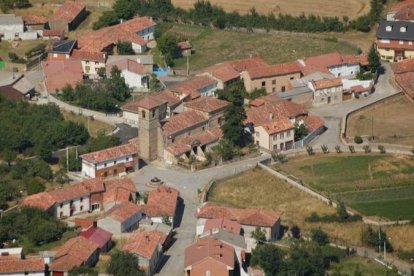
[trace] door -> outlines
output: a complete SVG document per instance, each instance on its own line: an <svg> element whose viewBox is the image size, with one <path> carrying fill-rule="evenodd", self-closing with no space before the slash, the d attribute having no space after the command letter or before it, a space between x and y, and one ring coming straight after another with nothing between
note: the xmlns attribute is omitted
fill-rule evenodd
<svg viewBox="0 0 414 276"><path fill-rule="evenodd" d="M331 103L331 97L327 97L329 98L327 100L328 104Z"/></svg>

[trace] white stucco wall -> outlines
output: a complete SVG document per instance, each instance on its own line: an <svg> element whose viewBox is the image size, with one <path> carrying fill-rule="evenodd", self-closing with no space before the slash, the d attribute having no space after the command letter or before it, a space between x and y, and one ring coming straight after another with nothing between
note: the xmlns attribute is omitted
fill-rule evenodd
<svg viewBox="0 0 414 276"><path fill-rule="evenodd" d="M330 67L327 69L336 77L349 77L356 76L360 70L360 68L359 64L354 64L356 65L342 65L338 66Z"/></svg>
<svg viewBox="0 0 414 276"><path fill-rule="evenodd" d="M81 63L84 74L86 74L92 76L97 75L97 72L99 68L105 68L105 63L98 62L85 60L82 60Z"/></svg>
<svg viewBox="0 0 414 276"><path fill-rule="evenodd" d="M98 163L97 162L96 167L98 170L101 169L113 166L114 165L120 164L133 161L133 155L128 155L116 159L108 160L105 162Z"/></svg>
<svg viewBox="0 0 414 276"><path fill-rule="evenodd" d="M135 53L142 53L146 51L146 45L141 45L134 43L132 43L132 47Z"/></svg>
<svg viewBox="0 0 414 276"><path fill-rule="evenodd" d="M79 214L80 213L87 212L89 209L89 196L90 195L86 194L81 197L76 198L72 199L73 203L71 204L74 206L74 210L73 215ZM64 202L55 204L55 213L57 218L61 218L61 214L60 214L62 211L62 217L69 217L70 215L70 201L66 201ZM81 203L81 198L83 199ZM81 211L81 207L83 207L82 209Z"/></svg>
<svg viewBox="0 0 414 276"><path fill-rule="evenodd" d="M93 164L86 161L87 160L82 160L82 175L85 176L89 177L94 178L96 177L95 170L95 168Z"/></svg>
<svg viewBox="0 0 414 276"><path fill-rule="evenodd" d="M127 70L122 70L121 74L124 78L125 79L125 83L132 89L144 88L148 88L147 85L148 84L144 81L143 80L144 76L131 72Z"/></svg>
<svg viewBox="0 0 414 276"><path fill-rule="evenodd" d="M131 112L129 111L123 110L122 115L124 119L124 122L128 124L137 127L139 123L139 118L138 113Z"/></svg>

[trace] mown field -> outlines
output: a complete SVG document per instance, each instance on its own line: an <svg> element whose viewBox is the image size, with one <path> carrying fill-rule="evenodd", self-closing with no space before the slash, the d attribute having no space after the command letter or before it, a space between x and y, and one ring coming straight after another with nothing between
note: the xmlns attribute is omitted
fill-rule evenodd
<svg viewBox="0 0 414 276"><path fill-rule="evenodd" d="M318 155L310 157L308 156L290 160L287 163L275 165L276 169L288 175L292 175L306 185L324 194L330 198L343 201L350 206L365 215L372 216L379 216L394 220L405 219L414 219L414 159L406 156L376 155L347 155L335 156Z"/></svg>
<svg viewBox="0 0 414 276"><path fill-rule="evenodd" d="M403 95L388 100L363 109L351 115L348 120L347 127L347 137L353 137L357 135L364 136L371 136L372 134L377 138L378 142L387 143L411 145L414 145L414 114L411 112L407 112L407 110L413 110L414 104ZM397 119L404 123L396 123Z"/></svg>
<svg viewBox="0 0 414 276"><path fill-rule="evenodd" d="M383 266L371 260L359 257L351 257L341 260L340 264L334 264L332 271L334 274L335 268L340 271L341 275L351 275L372 276L370 275L383 276L388 275L389 271ZM357 266L360 274L356 274Z"/></svg>
<svg viewBox="0 0 414 276"><path fill-rule="evenodd" d="M340 18L347 16L351 19L367 14L370 9L370 4L369 0L346 0L340 1L318 0L257 0L253 1L249 0L210 0L211 3L221 6L228 12L236 11L242 14L248 13L253 7L260 13L266 15L270 13L279 14L288 14L298 16L302 14L310 15L311 14L322 16L336 16ZM197 0L172 0L172 2L175 6L187 9L191 9Z"/></svg>
<svg viewBox="0 0 414 276"><path fill-rule="evenodd" d="M233 177L219 181L213 186L208 195L208 201L226 206L242 208L250 207L277 210L283 212L281 219L282 225L289 228L296 225L300 228L302 233L306 235L312 228L320 228L328 233L332 241L346 245L352 245L361 246L361 233L367 226L360 222L344 223L309 223L304 220L314 212L322 215L336 213L335 209L331 207L277 178L267 172L260 169L254 169ZM414 236L414 225L397 225L384 228L388 236L391 237L393 246L397 250L414 250L414 239L407 239L408 236Z"/></svg>
<svg viewBox="0 0 414 276"><path fill-rule="evenodd" d="M210 65L228 60L243 58L247 58L250 56L260 56L270 63L276 63L292 61L307 56L316 55L336 51L349 54L357 52L357 48L350 45L331 40L327 36L315 38L314 35L303 35L292 33L268 34L270 33L245 33L233 31L212 29L191 25L185 25L181 24L169 25L162 24L161 28L165 29L186 39L189 39L193 46L195 53L189 58L190 64L190 70L193 72ZM186 58L181 58L175 61L175 69L184 69L186 66Z"/></svg>

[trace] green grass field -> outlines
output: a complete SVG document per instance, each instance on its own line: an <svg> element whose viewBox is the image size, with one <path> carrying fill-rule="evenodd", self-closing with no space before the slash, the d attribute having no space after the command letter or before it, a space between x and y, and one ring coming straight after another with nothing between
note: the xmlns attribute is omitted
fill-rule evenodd
<svg viewBox="0 0 414 276"><path fill-rule="evenodd" d="M334 268L330 271L335 271L336 266L341 274L339 275L356 275L355 273L358 266L361 274L357 275L366 276L378 276L387 275L387 269L383 266L368 259L363 258L359 257L351 257L345 259L338 264L333 265Z"/></svg>
<svg viewBox="0 0 414 276"><path fill-rule="evenodd" d="M291 160L287 163L274 166L279 170L288 175L292 175L313 189L318 191L333 199L341 200L363 214L371 216L380 216L395 220L398 219L414 219L414 182L412 181L414 177L414 159L403 156L379 155L347 155L335 156L317 155L310 157L303 157Z"/></svg>
<svg viewBox="0 0 414 276"><path fill-rule="evenodd" d="M299 58L335 51L346 53L356 53L357 49L347 44L327 40L319 38L312 38L293 33L274 34L266 33L261 34L255 33L245 33L233 31L221 30L216 30L190 25L185 25L175 24L169 31L189 40L192 44L195 52L190 58L190 70L193 72L207 66L224 61L252 56L262 56L268 63L276 63L292 61ZM184 69L186 65L186 58L181 58L176 60L175 69ZM164 25L160 28L167 29L172 25Z"/></svg>

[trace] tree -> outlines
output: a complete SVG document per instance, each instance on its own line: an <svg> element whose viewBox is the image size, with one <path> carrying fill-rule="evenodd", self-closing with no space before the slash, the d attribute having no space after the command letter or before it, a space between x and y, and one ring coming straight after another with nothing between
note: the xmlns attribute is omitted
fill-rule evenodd
<svg viewBox="0 0 414 276"><path fill-rule="evenodd" d="M388 238L387 237L386 233L381 230L377 231L374 231L370 225L367 230L365 230L362 235L362 239L363 243L376 249L380 249L382 252L384 249L384 242L385 244L387 253L388 252L392 252L393 248Z"/></svg>
<svg viewBox="0 0 414 276"><path fill-rule="evenodd" d="M149 89L152 91L158 91L162 89L162 85L160 81L155 74L152 74L149 81Z"/></svg>
<svg viewBox="0 0 414 276"><path fill-rule="evenodd" d="M16 156L17 156L15 152L9 149L7 149L3 151L1 155L2 155L3 159L7 164L10 168L11 166L11 164L14 160L15 162Z"/></svg>
<svg viewBox="0 0 414 276"><path fill-rule="evenodd" d="M115 276L142 276L146 275L144 272L139 269L138 259L132 254L127 252L116 252L111 258L107 271L108 274Z"/></svg>
<svg viewBox="0 0 414 276"><path fill-rule="evenodd" d="M174 34L170 33L163 33L157 42L157 46L160 51L163 55L165 59L165 61L169 66L173 66L173 61L174 59L179 57L179 54L178 39Z"/></svg>
<svg viewBox="0 0 414 276"><path fill-rule="evenodd" d="M69 276L98 276L98 272L96 271L92 268L81 265L82 266L72 268L68 273Z"/></svg>
<svg viewBox="0 0 414 276"><path fill-rule="evenodd" d="M380 58L377 52L376 52L374 44L372 44L368 54L368 60L369 64L368 66L372 73L375 73L381 65Z"/></svg>
<svg viewBox="0 0 414 276"><path fill-rule="evenodd" d="M132 43L129 41L121 42L123 41L118 41L117 46L118 54L121 55L134 55L135 53L132 47Z"/></svg>
<svg viewBox="0 0 414 276"><path fill-rule="evenodd" d="M109 83L109 87L112 92L113 97L119 101L123 102L131 96L129 87L128 86L125 82L125 78L121 75L121 71L119 70L117 66L113 66L111 70L111 77L108 81Z"/></svg>
<svg viewBox="0 0 414 276"><path fill-rule="evenodd" d="M244 146L246 141L244 136L245 130L244 121L246 118L246 113L244 107L244 101L242 93L239 91L235 91L232 95L232 102L227 108L225 112L225 121L221 128L223 132L223 136L227 141L236 146Z"/></svg>
<svg viewBox="0 0 414 276"><path fill-rule="evenodd" d="M29 180L28 179L26 186L27 184L27 194L30 195L42 192L45 190L45 186L43 182L38 179L34 178Z"/></svg>
<svg viewBox="0 0 414 276"><path fill-rule="evenodd" d="M295 141L299 141L301 140L308 135L308 131L305 124L297 124L296 122L295 127L295 133L294 137Z"/></svg>
<svg viewBox="0 0 414 276"><path fill-rule="evenodd" d="M162 223L167 225L171 226L171 221L168 215L164 215L163 217L162 215Z"/></svg>
<svg viewBox="0 0 414 276"><path fill-rule="evenodd" d="M257 228L255 230L251 232L251 236L255 239L258 244L262 244L267 241L266 236L266 232L259 227L255 227Z"/></svg>
<svg viewBox="0 0 414 276"><path fill-rule="evenodd" d="M283 259L283 254L281 250L272 244L260 244L252 251L251 266L260 266L265 272L266 276L277 275L279 272L282 265Z"/></svg>
<svg viewBox="0 0 414 276"><path fill-rule="evenodd" d="M325 263L324 257L320 246L314 243L310 243L299 241L292 246L289 257L285 262L282 268L282 275L325 275L326 268Z"/></svg>
<svg viewBox="0 0 414 276"><path fill-rule="evenodd" d="M215 149L222 158L223 160L224 161L232 159L233 155L233 149L234 145L229 141L226 139L222 139L219 143L215 148Z"/></svg>
<svg viewBox="0 0 414 276"><path fill-rule="evenodd" d="M345 204L343 202L339 202L337 205L337 215L340 221L345 221L349 219L350 217L350 216L347 211L346 208Z"/></svg>
<svg viewBox="0 0 414 276"><path fill-rule="evenodd" d="M322 230L319 228L317 229L312 229L311 232L311 237L312 241L316 242L318 245L323 246L328 244L329 243L329 239L327 233Z"/></svg>

